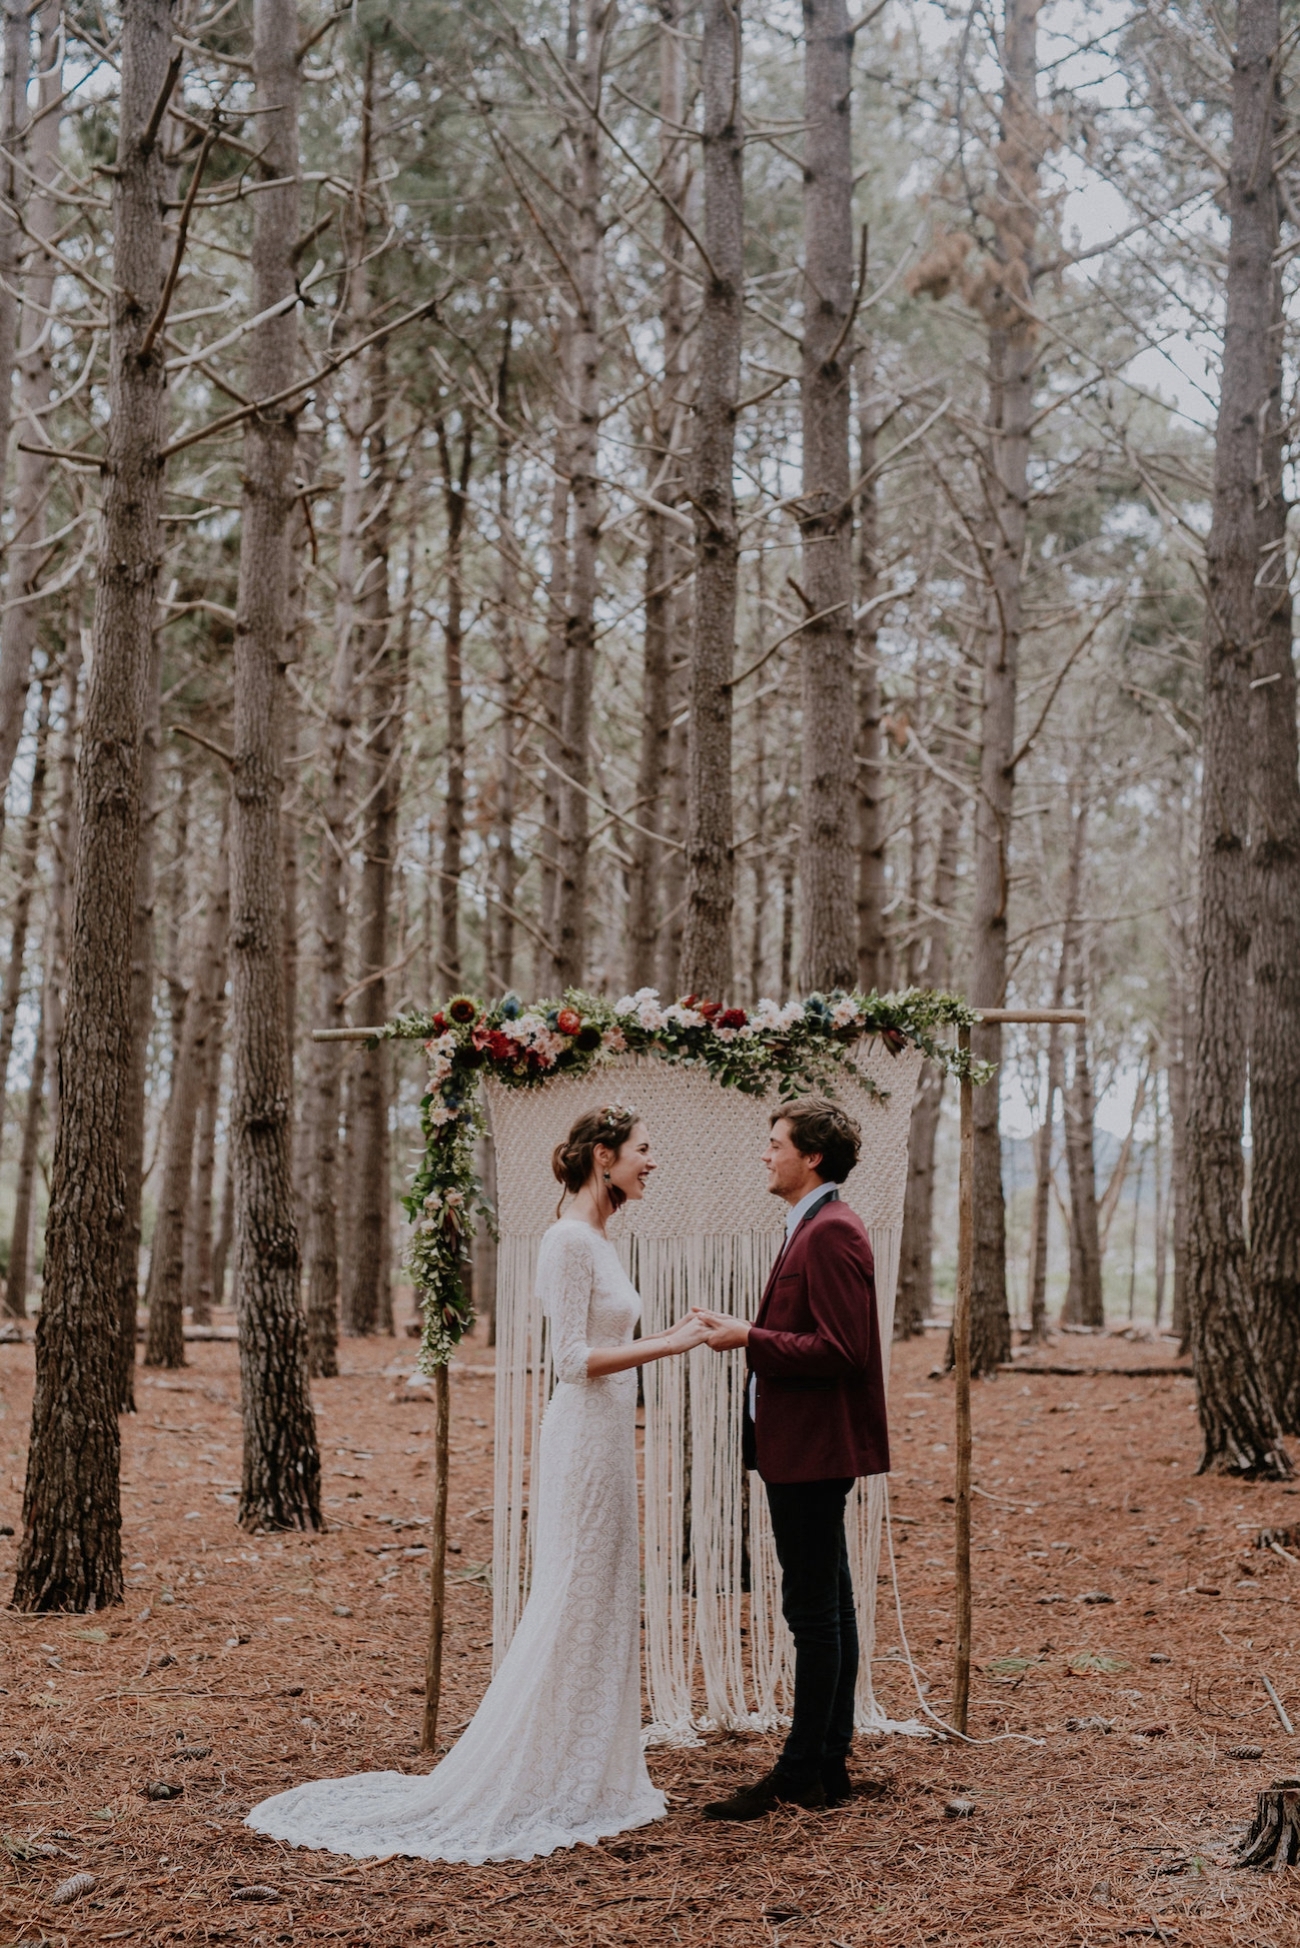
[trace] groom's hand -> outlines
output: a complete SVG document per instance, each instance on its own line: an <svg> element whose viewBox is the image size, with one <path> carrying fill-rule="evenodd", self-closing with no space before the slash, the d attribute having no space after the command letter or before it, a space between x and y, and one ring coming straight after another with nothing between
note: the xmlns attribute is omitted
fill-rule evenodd
<svg viewBox="0 0 1300 1948"><path fill-rule="evenodd" d="M708 1311L697 1307L696 1314L708 1329L705 1342L712 1350L720 1351L744 1348L748 1342L750 1327L748 1322Z"/></svg>

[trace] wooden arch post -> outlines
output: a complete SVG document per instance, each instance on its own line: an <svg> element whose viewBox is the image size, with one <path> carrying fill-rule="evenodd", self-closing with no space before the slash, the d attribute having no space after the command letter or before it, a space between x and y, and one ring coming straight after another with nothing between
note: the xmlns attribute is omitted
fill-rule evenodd
<svg viewBox="0 0 1300 1948"><path fill-rule="evenodd" d="M955 1568L956 1602L954 1671L951 1716L953 1728L964 1737L967 1733L972 1639L972 1606L970 1552L972 1439L971 1420L971 1315L974 1267L974 1221L973 1198L974 1148L973 1084L967 1072L960 1081L959 1229L957 1274L952 1326L952 1354L955 1383ZM1084 1010L1021 1010L981 1009L977 1017L980 1025L1027 1024L1087 1024ZM969 1025L958 1030L959 1049L969 1058L971 1037Z"/></svg>
<svg viewBox="0 0 1300 1948"><path fill-rule="evenodd" d="M429 1627L426 1650L425 1697L421 1734L421 1750L431 1752L436 1748L441 1689L445 1615L447 1512L448 1508L450 1395L448 1366L444 1363L433 1372L435 1475L431 1518ZM369 1041L375 1032L371 1026L313 1030L312 1041Z"/></svg>

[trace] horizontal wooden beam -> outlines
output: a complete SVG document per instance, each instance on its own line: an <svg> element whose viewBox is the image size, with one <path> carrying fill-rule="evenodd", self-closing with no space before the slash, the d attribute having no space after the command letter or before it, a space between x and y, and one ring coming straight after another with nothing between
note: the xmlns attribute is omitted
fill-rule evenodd
<svg viewBox="0 0 1300 1948"><path fill-rule="evenodd" d="M1087 1025L1087 1011L1067 1009L979 1009L977 1018L981 1024L1030 1024Z"/></svg>
<svg viewBox="0 0 1300 1948"><path fill-rule="evenodd" d="M312 1031L311 1038L313 1042L322 1043L330 1042L365 1041L372 1039L377 1031L376 1027L343 1027L330 1029L316 1029Z"/></svg>

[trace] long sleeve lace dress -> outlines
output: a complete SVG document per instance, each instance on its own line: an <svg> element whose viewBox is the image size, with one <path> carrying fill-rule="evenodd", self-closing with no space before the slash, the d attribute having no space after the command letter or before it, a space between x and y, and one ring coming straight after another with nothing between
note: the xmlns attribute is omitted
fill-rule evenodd
<svg viewBox="0 0 1300 1948"><path fill-rule="evenodd" d="M635 1466L636 1371L587 1379L587 1352L629 1344L641 1305L612 1244L581 1221L561 1220L545 1236L538 1256L538 1287L548 1319L557 1381L540 1433L531 1592L511 1645L469 1726L446 1758L427 1776L383 1771L303 1784L260 1803L248 1816L247 1825L280 1841L362 1859L391 1854L470 1863L536 1857L652 1822L665 1814L666 1799L650 1782L641 1747L639 1542Z"/></svg>

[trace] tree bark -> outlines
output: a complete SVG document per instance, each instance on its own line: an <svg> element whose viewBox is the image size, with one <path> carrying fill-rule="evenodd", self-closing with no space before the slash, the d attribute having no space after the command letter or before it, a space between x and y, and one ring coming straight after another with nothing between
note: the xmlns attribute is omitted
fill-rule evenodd
<svg viewBox="0 0 1300 1948"><path fill-rule="evenodd" d="M339 413L343 452L336 569L334 652L320 760L325 779L319 843L315 923L316 1023L329 1029L345 1025L347 910L346 889L350 815L349 797L361 638L360 536L366 501L365 448L370 415L369 366L358 356L345 370ZM311 1145L306 1243L308 1352L309 1372L319 1378L338 1373L340 1269L338 1206L338 1152L343 1049L338 1043L313 1044L306 1127ZM347 302L353 331L361 336L368 327L370 304L365 249L367 228L364 211L373 124L369 108L372 71L368 66L363 135L353 215Z"/></svg>
<svg viewBox="0 0 1300 1948"><path fill-rule="evenodd" d="M1188 944L1184 910L1176 903L1171 909L1168 928L1169 1010L1169 1051L1167 1067L1170 1113L1170 1168L1171 1240L1173 1260L1171 1330L1178 1338L1181 1354L1190 1351L1190 1329L1187 1299L1188 1194L1187 1130L1189 1057L1191 1040L1188 1001Z"/></svg>
<svg viewBox="0 0 1300 1948"><path fill-rule="evenodd" d="M193 967L184 1013L182 1040L172 1081L160 1196L152 1249L148 1326L143 1364L177 1369L185 1364L183 1318L184 1239L193 1172L194 1139L224 973L226 939L229 919L229 873L224 820L207 919Z"/></svg>
<svg viewBox="0 0 1300 1948"><path fill-rule="evenodd" d="M1203 729L1198 941L1187 1135L1189 1211L1188 1297L1203 1451L1200 1470L1286 1478L1291 1472L1253 1320L1243 1219L1244 1167L1242 1140L1247 1071L1247 986L1250 972L1249 781L1257 757L1252 748L1251 693L1258 629L1257 575L1260 564L1260 447L1273 377L1272 346L1263 322L1271 316L1279 205L1273 170L1274 61L1279 37L1278 0L1242 0L1237 10L1232 83L1233 132L1228 186L1229 253L1211 524L1206 553L1206 612L1203 651Z"/></svg>
<svg viewBox="0 0 1300 1948"><path fill-rule="evenodd" d="M846 0L803 0L805 53L804 134L804 332L801 375L802 495L798 509L802 545L801 594L809 621L802 633L802 763L799 865L802 985L805 992L852 987L858 970L854 886L856 806L853 641L852 516L849 444L853 271L850 35Z"/></svg>
<svg viewBox="0 0 1300 1948"><path fill-rule="evenodd" d="M1021 588L1028 513L1028 474L1036 362L1035 326L1027 308L1032 295L1043 133L1038 111L1037 19L1041 0L1007 0L1002 51L1003 84L997 182L993 208L996 281L981 303L988 325L989 392L986 491L991 510L987 536L988 616L984 655L979 793L976 800L971 997L977 1006L1000 1007L1005 1003L1017 688L1021 625ZM1002 1189L999 1084L974 1092L974 1277L972 1307L972 1372L989 1373L1010 1354L1011 1337L1006 1285L1005 1209ZM996 1028L976 1028L972 1035L972 1053L981 1060L1001 1061L1001 1032Z"/></svg>
<svg viewBox="0 0 1300 1948"><path fill-rule="evenodd" d="M386 506L370 523L367 577L367 662L372 671L366 781L366 814L358 970L367 983L353 1005L354 1024L382 1024L388 1013L389 916L396 858L402 718L409 651L409 602L400 629L391 628L388 548L390 524ZM355 1152L351 1173L353 1203L343 1281L343 1321L349 1334L392 1331L391 1269L388 1248L391 1206L389 1112L393 1053L386 1047L357 1065L352 1072L352 1109ZM389 384L380 346L372 380L371 474L377 481L388 476L382 445Z"/></svg>
<svg viewBox="0 0 1300 1948"><path fill-rule="evenodd" d="M1249 1194L1249 1244L1251 1293L1266 1375L1284 1431L1300 1434L1300 1079L1300 754L1297 747L1297 690L1292 637L1292 599L1287 551L1288 508L1283 474L1283 294L1279 267L1272 280L1269 338L1269 395L1264 425L1257 633L1250 698L1250 868L1252 904L1249 1088L1252 1149ZM1275 118L1275 141L1285 134L1280 103Z"/></svg>
<svg viewBox="0 0 1300 1948"><path fill-rule="evenodd" d="M586 964L589 825L587 789L590 775L590 727L595 651L594 609L603 511L598 486L598 450L601 414L600 372L603 233L601 140L599 126L606 35L614 14L608 0L586 0L582 54L575 82L590 112L578 115L574 139L577 151L573 308L569 385L574 421L568 456L573 519L565 628L560 763L566 777L560 787L558 864L553 979L559 989L582 984Z"/></svg>
<svg viewBox="0 0 1300 1948"><path fill-rule="evenodd" d="M474 429L472 415L463 411L459 460L454 465L442 415L435 423L444 501L446 591L443 629L444 659L446 779L440 881L440 960L448 981L459 987L462 978L459 917L466 815L465 784L466 757L463 646L464 546Z"/></svg>
<svg viewBox="0 0 1300 1948"><path fill-rule="evenodd" d="M887 894L883 802L884 774L879 653L879 610L874 601L879 592L879 511L875 474L877 446L869 357L863 354L858 364L858 471L864 482L858 494L857 602L864 615L857 629L857 736L855 758L857 817L857 985L864 993L888 987L888 961L884 915Z"/></svg>
<svg viewBox="0 0 1300 1948"><path fill-rule="evenodd" d="M16 1022L24 980L27 937L33 898L40 876L40 849L43 830L47 761L51 678L48 672L42 688L36 728L31 785L17 864L17 888L11 908L10 950L0 1005L0 1142L7 1110L8 1077Z"/></svg>
<svg viewBox="0 0 1300 1948"><path fill-rule="evenodd" d="M734 885L732 761L733 678L739 537L734 494L734 454L743 324L744 227L741 17L736 0L705 0L701 62L705 266L696 358L695 439L691 467L691 499L694 512L694 622L690 668L686 901L680 981L690 991L724 1000L731 986Z"/></svg>
<svg viewBox="0 0 1300 1948"><path fill-rule="evenodd" d="M56 233L60 214L52 187L59 170L64 45L61 0L43 0L39 12L40 58L35 121L26 134L25 168L31 178L23 218L29 238L21 285L23 305L18 334L18 418L28 446L41 444L32 434L53 394L53 338L48 319L54 288L55 261L40 245ZM13 457L12 526L7 551L6 604L0 618L0 836L4 827L4 797L21 734L41 605L29 599L46 564L45 513L49 482L49 458L19 448ZM29 16L22 0L11 0L6 21L18 21L22 50L15 64L14 79L22 72L21 92L15 102L6 89L6 102L27 122L26 77ZM0 416L3 420L4 452L8 444L9 362L12 356L13 318L3 319L4 301L0 298L0 327L6 369L0 377ZM8 285L12 272L6 271L0 281Z"/></svg>
<svg viewBox="0 0 1300 1948"><path fill-rule="evenodd" d="M5 1310L11 1317L26 1318L30 1279L34 1189L46 1070L45 1002L46 989L43 985L25 1109L5 1291Z"/></svg>
<svg viewBox="0 0 1300 1948"><path fill-rule="evenodd" d="M216 974L211 1023L207 1040L196 1129L194 1177L187 1215L183 1301L197 1326L210 1324L214 1300L213 1277L213 1228L217 1122L220 1106L226 972L224 941L222 955Z"/></svg>
<svg viewBox="0 0 1300 1948"><path fill-rule="evenodd" d="M79 843L72 913L67 1008L58 1053L60 1112L54 1154L22 1537L14 1596L17 1608L91 1610L122 1600L117 1349L124 1202L123 1138L131 1043L131 924L140 818L141 768L159 556L164 374L161 346L139 353L161 289L162 159L148 126L167 73L171 31L167 0L126 0L122 17L122 61L117 166L112 190L114 259L109 311L109 403L92 668L77 774Z"/></svg>
<svg viewBox="0 0 1300 1948"><path fill-rule="evenodd" d="M909 1125L908 1163L894 1330L896 1338L919 1334L926 1318L933 1316L933 1216L935 1147L942 1103L944 1072L939 1063L924 1063ZM930 988L945 989L951 980L951 916L956 893L962 802L955 787L945 787L934 864L933 894L925 957L919 976ZM957 727L964 730L968 712L966 699L959 690L956 715Z"/></svg>
<svg viewBox="0 0 1300 1948"><path fill-rule="evenodd" d="M664 192L661 233L664 268L661 305L662 367L660 383L651 403L647 463L647 497L659 505L646 509L646 540L642 699L636 816L641 829L629 835L633 859L628 908L627 986L630 992L656 983L663 848L660 840L671 733L670 686L675 577L680 550L673 520L660 509L676 505L680 497L680 458L686 377L683 257L685 236L679 215L688 187L688 156L680 131L685 117L681 0L660 0L659 69L660 148L658 176Z"/></svg>
<svg viewBox="0 0 1300 1948"><path fill-rule="evenodd" d="M1098 1329L1105 1324L1102 1282L1102 1252L1099 1238L1094 1145L1094 1121L1095 1107L1086 1027L1076 1027L1073 1072L1065 1098L1065 1131L1071 1207L1070 1250L1070 1280L1062 1320ZM1084 1006L1087 987L1081 980L1076 986L1076 1005Z"/></svg>
<svg viewBox="0 0 1300 1948"><path fill-rule="evenodd" d="M134 1389L145 1154L146 1080L153 1018L155 975L154 922L161 724L161 638L155 631L150 653L147 711L141 762L141 809L134 878L131 931L131 1042L123 1134L124 1210L119 1271L117 1369L119 1412L135 1412Z"/></svg>
<svg viewBox="0 0 1300 1948"><path fill-rule="evenodd" d="M539 906L541 923L534 958L534 988L541 992L551 984L558 959L559 854L561 809L562 709L564 682L565 625L568 602L570 486L567 429L562 420L555 437L555 476L552 482L548 547L549 568L546 641L541 675L545 764L541 795L541 829L539 837ZM556 356L561 372L567 372L570 362L571 319L566 308L562 315ZM439 965L440 978L448 979Z"/></svg>
<svg viewBox="0 0 1300 1948"><path fill-rule="evenodd" d="M493 904L488 925L491 945L489 973L499 995L513 989L515 953L515 902L519 870L515 847L515 822L518 763L520 660L519 604L519 543L513 525L511 483L510 370L513 330L513 293L509 293L497 374L496 397L497 430L496 455L498 550L497 636L500 709L498 733L492 864Z"/></svg>
<svg viewBox="0 0 1300 1948"><path fill-rule="evenodd" d="M295 496L293 415L277 406L246 422L242 524L234 656L235 692L231 827L231 1024L233 1072L230 1136L234 1153L236 1283L244 1443L239 1521L247 1528L320 1527L320 1464L307 1375L306 1327L299 1294L299 1253L292 1189L289 1058L283 973L282 735L290 528ZM261 314L294 292L299 217L297 14L292 0L254 0L254 63L262 189L254 201L252 309ZM250 339L248 386L253 397L274 397L294 378L297 323L292 307L260 326Z"/></svg>

